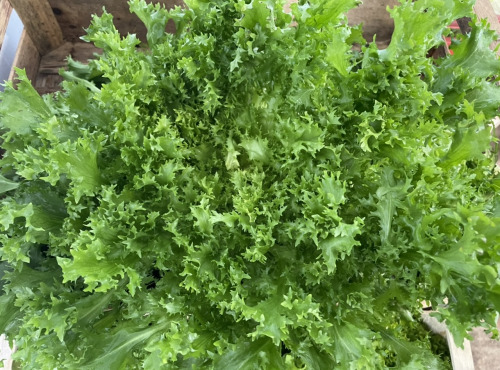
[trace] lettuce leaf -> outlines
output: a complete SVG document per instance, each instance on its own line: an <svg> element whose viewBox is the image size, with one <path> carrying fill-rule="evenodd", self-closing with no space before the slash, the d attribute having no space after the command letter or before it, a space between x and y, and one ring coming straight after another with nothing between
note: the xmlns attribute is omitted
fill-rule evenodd
<svg viewBox="0 0 500 370"><path fill-rule="evenodd" d="M427 333L420 328L420 301L429 301L460 344L471 327L480 325L497 334L496 314L500 309L500 250L499 175L491 148L491 121L500 106L499 60L489 47L496 35L473 17L472 33L453 39L453 54L437 60L425 58L429 49L440 45L451 20L471 14L473 0L405 0L389 11L395 22L394 39L385 51L362 39L360 26L349 26L344 14L359 3L353 0L304 0L291 5L291 15L284 12L285 0L191 0L171 10L139 0L129 0L129 7L147 27L147 40L119 35L108 12L94 18L84 38L103 50L88 66L70 60L60 92L40 97L20 69L17 89L8 83L0 102L0 132L4 153L0 161L0 330L19 345L14 359L25 369L262 369L451 368L433 349ZM165 33L166 22L175 22L175 34Z"/></svg>

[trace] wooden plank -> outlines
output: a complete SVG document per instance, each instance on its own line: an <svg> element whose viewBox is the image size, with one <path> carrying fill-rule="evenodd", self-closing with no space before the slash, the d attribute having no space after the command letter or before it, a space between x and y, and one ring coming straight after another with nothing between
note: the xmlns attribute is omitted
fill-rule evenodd
<svg viewBox="0 0 500 370"><path fill-rule="evenodd" d="M74 42L78 42L80 37L85 34L84 29L88 28L91 21L91 14L102 14L103 4L109 13L113 14L115 25L122 35L131 34L136 34L143 41L145 41L146 29L140 20L135 15L131 14L126 0L88 0L84 1L78 0L49 0L50 5L61 28L64 32L65 41ZM148 0L148 2L160 3L169 8L183 5L183 0ZM171 32L175 30L172 22L167 25L167 31Z"/></svg>
<svg viewBox="0 0 500 370"><path fill-rule="evenodd" d="M469 340L465 339L463 344L463 348L457 347L451 334L448 329L446 332L446 337L448 344L453 370L474 370L474 364L471 347L471 344Z"/></svg>
<svg viewBox="0 0 500 370"><path fill-rule="evenodd" d="M0 0L0 50L2 47L5 36L10 17L12 11L12 7L9 2L8 0Z"/></svg>
<svg viewBox="0 0 500 370"><path fill-rule="evenodd" d="M430 316L431 311L424 311L422 314L422 321L428 326L431 331L444 337L447 339L448 346L452 363L453 370L474 370L474 364L470 340L465 339L463 345L463 349L456 346L452 335L444 323L440 322L434 317Z"/></svg>
<svg viewBox="0 0 500 370"><path fill-rule="evenodd" d="M40 60L40 55L36 47L27 32L23 30L19 43L19 45L14 59L13 66L8 80L13 80L15 76L14 71L14 67L25 69L28 77L32 82L32 84L35 84L39 66Z"/></svg>
<svg viewBox="0 0 500 370"><path fill-rule="evenodd" d="M349 24L352 25L363 24L363 37L369 42L373 41L373 36L376 35L377 44L384 45L388 45L394 30L394 22L387 11L387 7L393 7L399 4L399 0L372 0L368 1L364 1L361 5L354 9L350 10L347 14Z"/></svg>
<svg viewBox="0 0 500 370"><path fill-rule="evenodd" d="M37 78L37 82L36 83L35 88L40 95L56 92L61 90L61 84L63 80L62 76L55 74L39 74Z"/></svg>
<svg viewBox="0 0 500 370"><path fill-rule="evenodd" d="M433 333L438 334L444 337L446 337L446 331L447 329L445 324L441 322L440 322L434 317L429 315L433 312L431 311L423 311L422 314L422 320L429 328Z"/></svg>
<svg viewBox="0 0 500 370"><path fill-rule="evenodd" d="M57 49L45 55L41 58L35 88L41 94L54 92L60 90L60 85L63 79L59 74L59 69L67 67L67 57L70 56L75 60L85 63L92 59L96 53L100 53L102 51L91 44L83 42L75 42L77 43L66 42Z"/></svg>
<svg viewBox="0 0 500 370"><path fill-rule="evenodd" d="M66 60L69 55L75 60L85 63L89 60L93 58L95 53L100 53L101 49L96 48L94 45L84 42L78 42L74 43L66 42L58 48L48 53L41 58L39 69L39 74L58 74L59 69L65 68L67 64Z"/></svg>
<svg viewBox="0 0 500 370"><path fill-rule="evenodd" d="M48 0L9 0L18 14L28 34L41 55L43 55L52 50L60 46L63 42L63 37L61 29L57 21L49 4Z"/></svg>

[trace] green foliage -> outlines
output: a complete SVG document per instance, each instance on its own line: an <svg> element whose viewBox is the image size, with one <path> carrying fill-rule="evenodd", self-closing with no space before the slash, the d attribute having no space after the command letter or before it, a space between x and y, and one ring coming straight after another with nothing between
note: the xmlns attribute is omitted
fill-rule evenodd
<svg viewBox="0 0 500 370"><path fill-rule="evenodd" d="M500 219L499 180L489 148L491 119L500 104L500 91L493 76L499 75L500 63L489 47L495 35L480 23L453 44L454 55L436 61L425 57L429 49L440 44L450 22L471 12L471 0L404 0L390 12L395 22L395 38L385 51L363 41L360 28L348 26L344 13L357 4L355 0L311 0L292 5L292 14L283 13L283 0L188 0L188 7L169 10L137 0L130 0L130 9L148 26L147 46L133 35L120 37L108 12L94 18L85 38L103 50L88 66L70 60L61 92L40 97L20 70L18 90L8 83L0 105L0 127L5 153L1 160L0 273L0 331L17 341L16 359L25 369L311 369L438 368L447 366L432 351L428 336L415 334L422 300L430 301L460 344L470 328L478 324L495 332L495 317L500 308ZM164 33L168 21L176 22L176 34Z"/></svg>

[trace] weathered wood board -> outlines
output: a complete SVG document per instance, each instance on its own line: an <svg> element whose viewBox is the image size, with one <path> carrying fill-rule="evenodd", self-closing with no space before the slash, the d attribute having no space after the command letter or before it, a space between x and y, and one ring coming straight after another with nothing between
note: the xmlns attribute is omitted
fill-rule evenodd
<svg viewBox="0 0 500 370"><path fill-rule="evenodd" d="M422 321L435 333L444 337L447 341L453 368L455 370L474 370L474 364L470 341L466 339L463 344L463 348L457 347L452 335L444 323L439 322L438 320L431 316L429 311L424 311L422 315Z"/></svg>
<svg viewBox="0 0 500 370"><path fill-rule="evenodd" d="M47 0L9 0L11 4L16 11L24 26L25 30L40 53L42 55L60 46L63 41L63 35L60 27L55 18L51 8Z"/></svg>
<svg viewBox="0 0 500 370"><path fill-rule="evenodd" d="M40 60L40 55L38 50L31 39L25 29L22 33L18 48L14 59L13 66L18 68L25 69L28 77L34 85L36 82L36 77L37 77ZM12 69L8 80L13 80L15 76L14 69Z"/></svg>
<svg viewBox="0 0 500 370"><path fill-rule="evenodd" d="M60 69L66 67L66 60L68 56L78 61L85 62L93 58L95 53L100 53L102 49L99 49L92 44L84 42L66 42L58 48L44 55L41 59L38 72L41 74L57 74Z"/></svg>
<svg viewBox="0 0 500 370"><path fill-rule="evenodd" d="M394 28L394 23L386 7L392 7L399 4L398 0L373 0L367 1L365 0L360 6L347 13L349 24L353 25L362 24L364 37L370 43L373 39L374 35L377 43L383 44L387 44L391 38Z"/></svg>
<svg viewBox="0 0 500 370"><path fill-rule="evenodd" d="M135 33L141 40L145 40L146 30L144 26L135 15L130 14L127 0L88 0L84 1L78 0L49 0L50 5L55 16L63 32L65 41L73 42L77 42L84 33L84 29L88 27L90 23L92 14L96 14L101 15L103 7L114 16L114 23L118 30L124 35L128 33ZM183 4L182 0L156 0L154 1L163 4L168 8ZM167 27L167 31L174 31L174 25L170 23Z"/></svg>
<svg viewBox="0 0 500 370"><path fill-rule="evenodd" d="M63 79L59 74L59 70L66 67L67 62L66 61L68 56L75 60L85 63L95 56L93 55L102 51L89 43L83 42L66 42L58 48L46 54L41 58L40 62L35 86L38 92L42 94L52 92L58 90Z"/></svg>
<svg viewBox="0 0 500 370"><path fill-rule="evenodd" d="M3 42L5 37L6 31L12 11L12 7L9 2L8 0L0 0L0 49L2 48Z"/></svg>

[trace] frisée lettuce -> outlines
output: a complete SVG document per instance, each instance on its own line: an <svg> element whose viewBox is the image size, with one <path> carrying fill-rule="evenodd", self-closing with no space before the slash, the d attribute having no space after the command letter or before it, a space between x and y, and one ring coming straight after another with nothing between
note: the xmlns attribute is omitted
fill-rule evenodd
<svg viewBox="0 0 500 370"><path fill-rule="evenodd" d="M282 0L186 0L186 6L168 10L141 0L129 0L130 9L147 27L147 41L133 35L120 36L109 13L94 17L84 39L103 50L88 66L71 60L60 92L39 97L22 70L17 70L19 85L7 84L0 103L0 131L4 153L0 163L0 330L18 345L15 360L25 369L312 369L439 368L448 366L432 351L428 337L415 335L423 300L429 302L460 344L473 326L483 326L497 335L496 314L500 309L500 182L491 150L491 121L500 106L499 74L500 62L489 46L497 36L473 16L472 33L455 38L450 55L440 59L426 58L429 50L442 44L451 21L472 14L472 0L404 0L390 11L396 27L389 47L383 50L363 39L361 26L349 26L344 13L358 5L356 0L303 0L291 5L291 13L284 12ZM165 33L166 22L175 22L176 33Z"/></svg>

